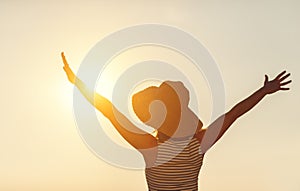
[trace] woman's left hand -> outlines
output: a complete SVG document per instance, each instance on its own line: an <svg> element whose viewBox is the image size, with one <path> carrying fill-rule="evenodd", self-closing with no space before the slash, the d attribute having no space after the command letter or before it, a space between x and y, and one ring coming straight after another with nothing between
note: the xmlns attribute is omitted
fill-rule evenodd
<svg viewBox="0 0 300 191"><path fill-rule="evenodd" d="M263 87L267 94L271 94L276 92L280 90L288 90L291 88L287 88L286 85L291 83L293 81L291 80L287 81L283 81L286 80L290 75L290 73L286 74L286 71L283 71L274 79L270 81L269 82L268 77L266 74L265 77L264 87Z"/></svg>

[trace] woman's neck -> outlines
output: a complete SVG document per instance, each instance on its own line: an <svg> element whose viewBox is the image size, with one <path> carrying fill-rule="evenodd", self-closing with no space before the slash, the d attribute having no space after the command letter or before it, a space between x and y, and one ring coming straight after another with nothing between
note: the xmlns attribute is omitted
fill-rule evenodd
<svg viewBox="0 0 300 191"><path fill-rule="evenodd" d="M181 122L172 124L168 123L158 129L158 132L162 134L161 137L165 137L162 139L170 139L168 138L180 139L193 136L202 126L202 124L196 115L190 110L184 110L186 111L182 112L180 121Z"/></svg>

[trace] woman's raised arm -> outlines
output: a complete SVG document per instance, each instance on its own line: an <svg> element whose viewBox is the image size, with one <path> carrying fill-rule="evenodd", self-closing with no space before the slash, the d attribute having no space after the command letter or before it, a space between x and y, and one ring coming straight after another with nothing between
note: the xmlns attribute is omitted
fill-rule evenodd
<svg viewBox="0 0 300 191"><path fill-rule="evenodd" d="M284 86L288 85L287 84L291 83L291 80L283 82L291 75L286 73L286 71L282 71L274 80L269 81L267 75L265 75L265 79L264 86L242 101L236 105L228 112L221 116L217 119L206 129L200 131L198 136L201 140L202 152L206 152L210 148L220 139L229 128L235 120L250 110L268 94L272 94L276 92L281 90L285 91L290 89Z"/></svg>
<svg viewBox="0 0 300 191"><path fill-rule="evenodd" d="M157 146L157 140L150 134L142 130L137 127L128 119L122 113L118 111L115 107L109 100L97 93L91 90L78 78L76 76L71 69L63 53L61 53L62 59L64 64L63 68L70 82L75 85L85 98L98 110L106 117L110 120L113 125L123 138L134 147L139 150L151 148Z"/></svg>

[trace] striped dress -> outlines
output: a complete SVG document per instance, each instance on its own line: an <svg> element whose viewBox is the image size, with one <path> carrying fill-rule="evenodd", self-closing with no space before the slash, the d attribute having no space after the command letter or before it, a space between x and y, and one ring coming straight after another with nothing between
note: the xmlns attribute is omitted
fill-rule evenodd
<svg viewBox="0 0 300 191"><path fill-rule="evenodd" d="M146 180L147 180L149 191L198 191L198 177L200 169L202 165L203 159L203 155L200 149L200 145L199 141L195 138L186 138L188 139L178 140L170 139L164 142L160 142L158 139L158 146L157 157L154 165L151 167L145 169Z"/></svg>

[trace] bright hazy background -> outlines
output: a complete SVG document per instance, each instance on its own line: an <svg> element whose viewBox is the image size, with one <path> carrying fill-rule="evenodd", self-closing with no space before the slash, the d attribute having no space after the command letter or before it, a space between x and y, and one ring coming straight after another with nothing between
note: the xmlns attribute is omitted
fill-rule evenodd
<svg viewBox="0 0 300 191"><path fill-rule="evenodd" d="M248 114L237 121L221 140L207 153L201 173L199 183L202 191L229 191L236 190L253 191L300 191L300 128L298 124L300 103L300 88L298 83L300 79L300 2L296 0L268 1L264 0L244 1L170 1L78 1L17 1L1 0L0 5L0 64L1 84L0 169L0 190L19 190L28 191L51 190L67 191L126 190L139 191L147 189L143 170L128 170L109 165L91 153L82 140L77 130L73 115L72 100L73 87L69 84L62 68L60 52L64 50L72 68L76 71L86 54L97 42L110 33L128 26L146 23L160 23L178 27L194 35L209 49L219 66L224 80L226 91L226 108L230 109L233 105L257 89L262 85L265 73L273 77L284 69L292 73L293 82L290 92L268 96ZM210 112L209 108L203 108L201 119L208 125Z"/></svg>

